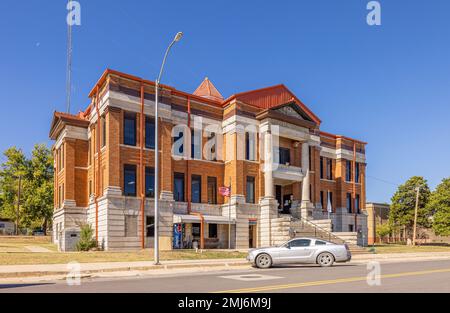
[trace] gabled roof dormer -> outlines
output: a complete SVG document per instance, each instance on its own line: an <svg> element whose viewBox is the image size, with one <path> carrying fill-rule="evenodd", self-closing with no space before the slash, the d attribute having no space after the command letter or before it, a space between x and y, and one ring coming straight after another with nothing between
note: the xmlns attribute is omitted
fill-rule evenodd
<svg viewBox="0 0 450 313"><path fill-rule="evenodd" d="M224 100L224 98L214 85L209 79L207 76L193 94L194 95L209 99L211 100L222 101Z"/></svg>

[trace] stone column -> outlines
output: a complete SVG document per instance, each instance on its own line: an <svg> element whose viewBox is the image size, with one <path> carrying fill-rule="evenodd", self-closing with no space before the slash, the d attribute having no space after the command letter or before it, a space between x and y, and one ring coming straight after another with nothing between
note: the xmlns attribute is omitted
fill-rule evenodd
<svg viewBox="0 0 450 313"><path fill-rule="evenodd" d="M273 169L273 158L272 135L269 129L264 134L264 151L265 155L264 174L265 179L264 182L265 196L260 200L259 228L258 242L260 247L272 245L272 219L277 218L278 216L278 204L274 197Z"/></svg>
<svg viewBox="0 0 450 313"><path fill-rule="evenodd" d="M264 174L265 179L264 183L265 187L265 197L268 198L274 198L274 194L273 175L272 171L273 169L273 158L272 135L270 131L266 131L264 135L264 146L265 144L264 151L265 155Z"/></svg>
<svg viewBox="0 0 450 313"><path fill-rule="evenodd" d="M310 179L309 156L309 145L307 141L302 144L302 170L305 175L303 179L302 186L302 192L301 213L301 217L307 219L305 218L309 218L312 213L313 206L311 202L310 195Z"/></svg>

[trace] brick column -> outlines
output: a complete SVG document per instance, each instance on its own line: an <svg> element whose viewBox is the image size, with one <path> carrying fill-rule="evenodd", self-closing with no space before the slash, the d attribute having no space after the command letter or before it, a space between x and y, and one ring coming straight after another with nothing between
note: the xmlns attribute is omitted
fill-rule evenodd
<svg viewBox="0 0 450 313"><path fill-rule="evenodd" d="M160 123L160 134L161 132L160 148L162 152L160 155L160 188L161 192L160 195L161 199L173 200L173 189L172 166L172 126L170 122L162 121ZM189 179L189 177L186 178Z"/></svg>
<svg viewBox="0 0 450 313"><path fill-rule="evenodd" d="M76 140L74 139L66 138L63 143L62 146L64 153L64 188L64 198L63 207L76 207L75 194L75 160Z"/></svg>
<svg viewBox="0 0 450 313"><path fill-rule="evenodd" d="M120 145L121 117L122 119L121 109L108 106L106 110L106 126L107 132L106 141L106 174L104 188L107 195L113 194L118 195L122 194L120 178L121 177L120 158Z"/></svg>

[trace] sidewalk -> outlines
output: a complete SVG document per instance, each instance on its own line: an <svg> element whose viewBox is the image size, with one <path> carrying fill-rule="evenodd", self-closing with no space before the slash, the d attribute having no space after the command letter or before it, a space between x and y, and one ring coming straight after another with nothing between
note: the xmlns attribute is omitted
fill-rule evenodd
<svg viewBox="0 0 450 313"><path fill-rule="evenodd" d="M134 262L89 263L80 263L79 274L82 278L95 277L107 277L136 276L148 274L152 273L157 274L173 274L182 271L193 271L220 270L240 268L243 269L250 268L250 264L244 259L215 259L213 260L193 260L171 261L163 261L161 265L154 265L152 261ZM0 283L14 279L39 280L50 280L65 279L69 272L78 268L67 264L50 264L48 265L14 265L0 266ZM450 260L450 252L437 252L435 253L407 253L385 254L373 254L355 255L352 260L353 264L364 263L375 261L384 263L391 262L422 261L441 260Z"/></svg>

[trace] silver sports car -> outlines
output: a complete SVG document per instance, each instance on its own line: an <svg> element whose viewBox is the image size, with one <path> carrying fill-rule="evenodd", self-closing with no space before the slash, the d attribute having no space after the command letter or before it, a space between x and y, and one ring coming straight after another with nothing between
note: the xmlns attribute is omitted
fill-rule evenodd
<svg viewBox="0 0 450 313"><path fill-rule="evenodd" d="M347 245L340 245L318 239L308 238L295 238L279 246L274 247L254 249L250 250L247 259L249 261L255 266L259 268L269 268L273 265L280 264L296 263L313 264L317 264L323 267L330 267L336 262L347 262L351 260L351 253Z"/></svg>

